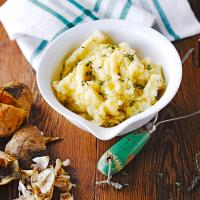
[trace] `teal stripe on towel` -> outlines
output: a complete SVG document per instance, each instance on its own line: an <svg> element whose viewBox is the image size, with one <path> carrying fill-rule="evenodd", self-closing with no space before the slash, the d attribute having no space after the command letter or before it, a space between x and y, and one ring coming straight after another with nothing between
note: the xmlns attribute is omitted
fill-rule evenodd
<svg viewBox="0 0 200 200"><path fill-rule="evenodd" d="M120 19L125 19L132 4L131 0L127 0L126 4L124 6L120 15Z"/></svg>
<svg viewBox="0 0 200 200"><path fill-rule="evenodd" d="M84 16L86 15L83 14L79 16L71 23L75 26L76 26L76 25L84 20ZM52 40L53 40L57 37L64 32L70 28L66 27L62 29L56 33Z"/></svg>
<svg viewBox="0 0 200 200"><path fill-rule="evenodd" d="M92 12L84 7L80 4L74 0L68 0L68 2L69 2L78 8L79 10L83 11L83 13L89 17L94 20L98 20L99 18L95 16Z"/></svg>
<svg viewBox="0 0 200 200"><path fill-rule="evenodd" d="M43 40L34 51L32 55L31 54L30 62L32 62L37 55L45 48L48 43L48 41L44 40Z"/></svg>
<svg viewBox="0 0 200 200"><path fill-rule="evenodd" d="M173 30L163 10L161 6L158 1L159 0L153 0L153 2L155 6L158 11L164 25L168 33L176 40L180 39L180 38Z"/></svg>
<svg viewBox="0 0 200 200"><path fill-rule="evenodd" d="M50 8L44 4L37 0L29 0L30 2L42 9L49 13L55 17L63 23L70 28L73 26L70 22L61 15Z"/></svg>
<svg viewBox="0 0 200 200"><path fill-rule="evenodd" d="M112 12L117 2L116 0L111 0L108 4L108 6L104 16L106 18L111 18Z"/></svg>
<svg viewBox="0 0 200 200"><path fill-rule="evenodd" d="M96 3L94 8L93 11L98 12L100 8L100 5L102 0L96 0Z"/></svg>
<svg viewBox="0 0 200 200"><path fill-rule="evenodd" d="M34 51L30 59L30 62L33 62L34 58L39 54L40 54L43 49L47 46L48 42L49 41L43 40ZM84 19L84 14L83 14L79 16L72 22L73 26L74 26L83 21ZM66 27L62 29L56 33L52 40L53 40L57 37L64 32L70 28L68 27Z"/></svg>

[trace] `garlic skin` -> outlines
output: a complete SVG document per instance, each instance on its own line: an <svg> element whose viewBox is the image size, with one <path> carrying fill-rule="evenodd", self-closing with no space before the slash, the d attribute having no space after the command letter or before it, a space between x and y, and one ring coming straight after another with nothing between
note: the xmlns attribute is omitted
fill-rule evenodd
<svg viewBox="0 0 200 200"><path fill-rule="evenodd" d="M55 180L55 173L54 169L50 168L48 168L44 170L38 175L38 179L37 184L41 192L45 194L46 193L51 192L49 191L53 188Z"/></svg>
<svg viewBox="0 0 200 200"><path fill-rule="evenodd" d="M53 195L54 187L58 188L61 192L60 197L61 200L73 200L73 197L69 192L73 186L76 186L70 182L70 177L67 172L64 168L69 165L70 161L69 159L64 160L66 161L61 161L61 159L56 159L55 164L55 166L49 164L50 157L48 156L40 156L42 157L37 157L32 159L34 163L34 164L31 165L32 169L30 170L21 170L22 175L22 179L20 180L18 189L19 191L19 197L15 200L40 200L44 199L47 200L51 200Z"/></svg>

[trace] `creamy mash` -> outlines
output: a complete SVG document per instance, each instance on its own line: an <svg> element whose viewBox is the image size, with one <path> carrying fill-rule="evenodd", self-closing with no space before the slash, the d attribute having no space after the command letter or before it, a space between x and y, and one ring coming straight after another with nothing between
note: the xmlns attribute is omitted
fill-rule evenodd
<svg viewBox="0 0 200 200"><path fill-rule="evenodd" d="M161 66L157 65L151 61L149 57L141 59L138 57L137 52L126 43L113 44L107 36L100 32L96 32L83 42L81 46L70 55L65 62L59 81L53 81L53 88L55 89L57 98L65 106L72 111L80 115L89 120L92 120L100 126L111 127L118 124L126 119L143 111L155 104L158 99L158 93L165 88L165 83Z"/></svg>

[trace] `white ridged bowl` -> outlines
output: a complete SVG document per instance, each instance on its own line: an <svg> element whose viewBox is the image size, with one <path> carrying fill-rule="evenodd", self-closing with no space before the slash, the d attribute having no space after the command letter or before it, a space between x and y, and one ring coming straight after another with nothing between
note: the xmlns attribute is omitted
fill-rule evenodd
<svg viewBox="0 0 200 200"><path fill-rule="evenodd" d="M182 66L180 58L174 46L166 38L156 31L150 28L147 28L137 24L118 20L99 20L79 25L65 32L52 42L48 47L41 58L37 72L37 81L41 94L50 106L59 113L76 126L91 133L98 138L102 140L109 140L121 134L124 134L134 130L144 125L150 120L163 108L170 102L175 95L180 85L182 76ZM56 68L63 58L63 57L77 47L94 32L98 30L101 31L111 37L115 42L125 42L129 43L131 47L141 52L142 56L150 56L154 62L162 65L167 84L166 91L157 103L145 111L130 118L111 128L106 128L100 127L93 123L72 112L66 108L57 100L51 87L53 76L59 73L61 69Z"/></svg>

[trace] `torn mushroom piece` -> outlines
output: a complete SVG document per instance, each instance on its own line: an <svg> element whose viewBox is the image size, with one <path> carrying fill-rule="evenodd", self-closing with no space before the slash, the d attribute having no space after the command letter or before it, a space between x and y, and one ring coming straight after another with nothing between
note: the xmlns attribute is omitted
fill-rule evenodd
<svg viewBox="0 0 200 200"><path fill-rule="evenodd" d="M62 192L66 192L70 191L73 186L74 186L70 181L70 176L66 175L59 175L61 176L57 176L55 180L55 185L54 183L55 187L56 187Z"/></svg>
<svg viewBox="0 0 200 200"><path fill-rule="evenodd" d="M21 125L28 118L31 108L33 100L33 97L31 92L29 88L24 84L17 81L13 81L15 82L8 83L2 87L0 87L0 137L6 137L12 135Z"/></svg>
<svg viewBox="0 0 200 200"><path fill-rule="evenodd" d="M74 186L70 181L70 177L62 167L65 167L66 165L66 164L70 163L69 159L66 160L62 162L60 159L56 159L55 171L56 175L55 184L54 182L55 187L56 187L62 192L69 192L71 190L72 186Z"/></svg>
<svg viewBox="0 0 200 200"><path fill-rule="evenodd" d="M60 200L74 200L73 196L69 193L61 193L60 196Z"/></svg>
<svg viewBox="0 0 200 200"><path fill-rule="evenodd" d="M11 135L18 129L25 119L27 115L27 113L25 110L15 107L11 105L7 105L2 103L0 103L0 137L6 137Z"/></svg>
<svg viewBox="0 0 200 200"><path fill-rule="evenodd" d="M19 171L19 166L18 162L15 157L11 156L8 154L2 151L0 151L0 185L4 185L7 184L13 180L16 180L20 178Z"/></svg>
<svg viewBox="0 0 200 200"><path fill-rule="evenodd" d="M64 165L68 164L69 160L63 162L59 159L56 160L56 163L54 168L53 165L49 166L49 158L48 156L44 156L42 157L37 157L33 159L34 163L36 163L32 165L33 170L22 170L22 180L25 180L19 182L19 198L16 200L43 200L41 199L51 200L53 195L54 187L58 187L62 193L60 196L60 199L67 200L73 200L73 196L69 193L70 190L73 185L70 181L70 177L67 172L63 169Z"/></svg>
<svg viewBox="0 0 200 200"><path fill-rule="evenodd" d="M23 160L27 160L31 158L34 153L46 150L46 144L50 143L48 142L57 141L61 139L58 137L53 138L53 137L44 136L42 132L35 126L31 125L26 125L18 130L13 136L11 140L7 143L5 148L5 152L16 157L18 159Z"/></svg>
<svg viewBox="0 0 200 200"><path fill-rule="evenodd" d="M11 103L11 105L18 107L25 110L27 112L27 116L28 115L31 109L31 108L33 101L33 97L32 93L27 85L18 81L14 81L6 84L1 88L0 89L0 100L3 99L4 99L4 102L7 95L6 101L8 101L8 96L10 100L13 102L9 101L8 105L9 104Z"/></svg>

